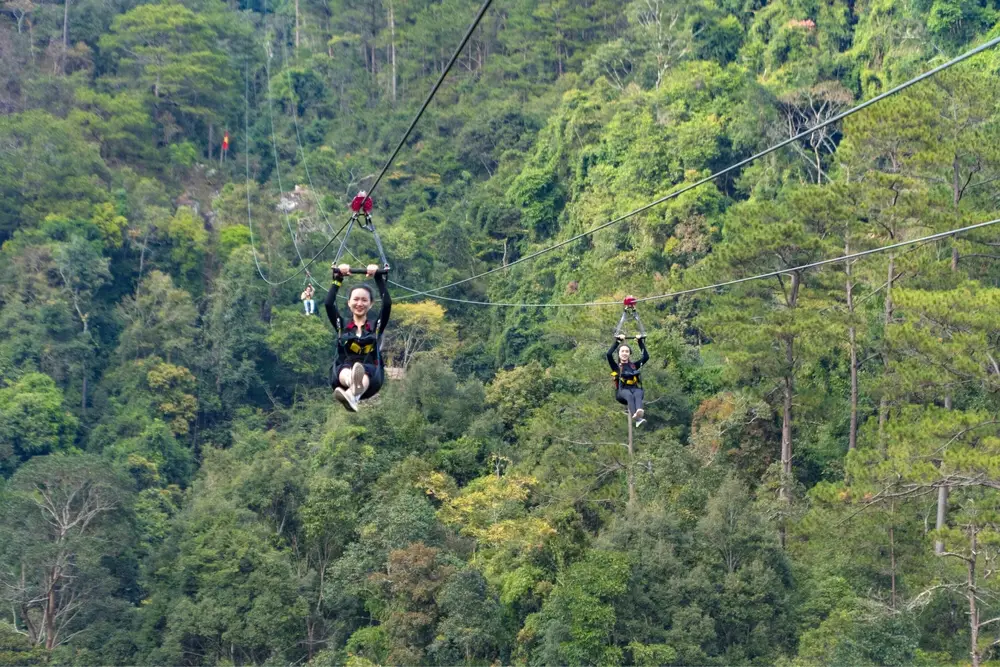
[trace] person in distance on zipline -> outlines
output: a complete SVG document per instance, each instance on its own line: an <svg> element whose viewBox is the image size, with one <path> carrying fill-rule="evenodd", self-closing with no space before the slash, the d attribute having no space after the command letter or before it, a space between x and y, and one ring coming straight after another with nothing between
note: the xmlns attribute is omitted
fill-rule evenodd
<svg viewBox="0 0 1000 667"><path fill-rule="evenodd" d="M307 315L311 315L315 314L314 288L310 283L305 289L300 296L300 298L303 302L305 313Z"/></svg>
<svg viewBox="0 0 1000 667"><path fill-rule="evenodd" d="M380 351L383 333L390 317L391 301L384 276L378 272L378 265L367 265L367 277L373 277L382 302L381 311L377 320L371 322L369 315L374 299L373 289L365 284L355 286L349 291L348 303L351 319L346 325L337 308L336 297L345 276L351 275L350 265L344 264L331 266L333 275L332 284L325 301L325 308L329 319L337 333L337 354L331 369L331 385L334 389L335 398L349 410L357 412L360 400L372 397L379 391L384 380L384 372Z"/></svg>
<svg viewBox="0 0 1000 667"><path fill-rule="evenodd" d="M607 353L607 359L612 371L612 375L615 379L616 393L616 400L627 406L630 415L635 421L635 425L639 426L645 422L644 416L643 399L644 395L640 375L640 369L650 358L644 342L645 334L639 334L635 338L642 353L640 361L631 361L632 349L624 343L625 338L624 334L618 334ZM615 361L614 355L617 350L619 362Z"/></svg>

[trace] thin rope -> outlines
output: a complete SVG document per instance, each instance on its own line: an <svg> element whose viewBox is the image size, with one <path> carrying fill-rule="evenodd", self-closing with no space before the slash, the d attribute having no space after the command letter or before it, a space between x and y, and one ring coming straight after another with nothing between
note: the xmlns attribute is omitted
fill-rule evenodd
<svg viewBox="0 0 1000 667"><path fill-rule="evenodd" d="M871 249L788 268L722 282L635 299L639 302L647 302L672 298L712 290L763 279L785 275L869 256L902 247L933 241L998 224L1000 219L993 220ZM539 308L596 307L611 306L622 308L622 301L600 301L580 303L529 303L489 302L442 297L426 292L415 292L409 296L425 296L446 301L481 306Z"/></svg>
<svg viewBox="0 0 1000 667"><path fill-rule="evenodd" d="M245 98L244 129L245 149L246 183L247 214L252 254L257 271L260 276L268 285L275 286L283 284L279 282L274 282L264 275L258 258L258 254L254 240L253 223L251 208L250 183L249 170L249 132L248 127L249 105L249 60L245 61Z"/></svg>
<svg viewBox="0 0 1000 667"><path fill-rule="evenodd" d="M276 178L279 192L279 205L285 197L281 174L280 161L278 152L273 110L273 95L271 83L271 73L269 64L271 56L269 48L264 50L265 74L267 81L267 99L272 149L275 165ZM282 211L293 246L300 265L305 263L297 243L296 236L291 227L291 219L288 211L282 206ZM263 12L265 39L267 39L267 0L263 2ZM306 274L308 283L318 286L307 270Z"/></svg>
<svg viewBox="0 0 1000 667"><path fill-rule="evenodd" d="M314 183L308 163L306 151L301 136L300 128L297 117L297 109L293 108L292 115L297 151L301 156L301 160L317 210L332 233L334 229L330 221L330 216L325 209ZM287 46L283 40L281 45L282 61L282 68L285 73L290 90L294 90L290 71L288 67ZM357 261L361 261L349 248L345 246L346 251Z"/></svg>
<svg viewBox="0 0 1000 667"><path fill-rule="evenodd" d="M611 226L615 225L751 163L762 157L809 136L813 133L846 118L941 72L1000 43L1000 37L997 37L953 59L856 106L762 151L704 178L591 229L575 235L570 238L515 260L509 263L442 286L424 290L414 290L413 296L428 295L458 286L495 273L506 270L518 264L535 258L586 237Z"/></svg>
<svg viewBox="0 0 1000 667"><path fill-rule="evenodd" d="M249 144L249 60L245 60L245 91L244 98L245 102L244 123L245 153L245 168L247 211L248 224L253 258L258 273L263 281L273 287L280 286L289 282L309 267L332 243L348 224L349 220L339 230L308 263L304 264L284 280L276 281L270 280L263 272L259 259L254 238L250 191Z"/></svg>

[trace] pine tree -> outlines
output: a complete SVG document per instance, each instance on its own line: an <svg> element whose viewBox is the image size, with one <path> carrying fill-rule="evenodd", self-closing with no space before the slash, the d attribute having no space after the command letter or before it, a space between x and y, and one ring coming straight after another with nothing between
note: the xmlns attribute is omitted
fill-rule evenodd
<svg viewBox="0 0 1000 667"><path fill-rule="evenodd" d="M830 288L818 276L793 268L825 257L832 249L824 237L843 224L841 217L844 213L826 191L816 188L801 188L787 193L778 201L753 201L734 207L728 212L722 240L702 265L702 275L709 274L716 280L734 279L774 271L786 271L774 277L730 288L727 293L713 298L709 307L696 321L712 339L731 377L758 387L762 394L781 388L781 469L780 497L786 504L792 501L793 415L796 377L802 367L823 352L835 335L831 319L822 313L823 308L832 305Z"/></svg>

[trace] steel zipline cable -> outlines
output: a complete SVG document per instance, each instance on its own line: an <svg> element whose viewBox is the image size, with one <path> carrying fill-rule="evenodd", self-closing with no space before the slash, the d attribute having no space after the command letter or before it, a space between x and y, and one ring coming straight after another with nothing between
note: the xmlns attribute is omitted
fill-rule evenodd
<svg viewBox="0 0 1000 667"><path fill-rule="evenodd" d="M624 221L747 165L788 145L806 138L816 131L825 128L931 77L1000 43L1000 37L996 37L879 95L857 105L829 119L721 170L602 224L564 240L503 265L445 285L423 290L418 290L398 284L396 286L413 293L400 299L422 296L435 297L436 293L506 270L518 264L531 260Z"/></svg>
<svg viewBox="0 0 1000 667"><path fill-rule="evenodd" d="M668 299L723 288L753 281L785 275L861 258L917 244L923 244L999 224L1000 218L896 243L810 263L697 287L689 288L646 297L636 298L637 303ZM478 301L429 295L433 298L439 298L446 301L479 306L541 308L599 307L610 306L621 308L622 304L621 300L572 303L523 303Z"/></svg>
<svg viewBox="0 0 1000 667"><path fill-rule="evenodd" d="M485 0L451 57L397 145L367 192L368 199L381 181L433 99L494 0ZM347 219L341 227L312 257L289 276L279 281L272 281L265 276L259 262L253 236L251 201L249 185L249 129L248 125L249 109L249 65L247 65L245 80L245 138L247 194L247 210L252 250L256 267L262 279L270 285L277 286L287 283L308 269L327 250L350 223L351 218Z"/></svg>

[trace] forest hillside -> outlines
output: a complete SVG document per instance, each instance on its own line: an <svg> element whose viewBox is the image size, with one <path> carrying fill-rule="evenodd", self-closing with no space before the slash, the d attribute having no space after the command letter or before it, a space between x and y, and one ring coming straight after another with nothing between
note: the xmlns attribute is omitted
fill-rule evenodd
<svg viewBox="0 0 1000 667"><path fill-rule="evenodd" d="M375 182L477 11L477 0L4 0L0 15L0 663L12 665L820 665L977 665L999 658L1000 613L1000 226L924 239L1000 217L1000 47L987 49L840 121L836 116L1000 35L1000 1L980 0L495 0L373 194L373 218L389 262L393 305L382 354L391 378L355 415L333 400L329 375L336 337L322 306L352 197ZM606 355L627 294L638 296L650 359L642 369L646 422L632 429L616 397ZM378 260L374 235L356 225L343 255L354 266ZM695 187L699 181L820 124L824 127ZM683 188L682 193L593 233L584 233ZM804 265L896 244L892 249L808 269ZM299 298L314 283L318 314L308 317ZM688 292L763 273L768 278ZM495 268L491 275L423 294Z"/></svg>

